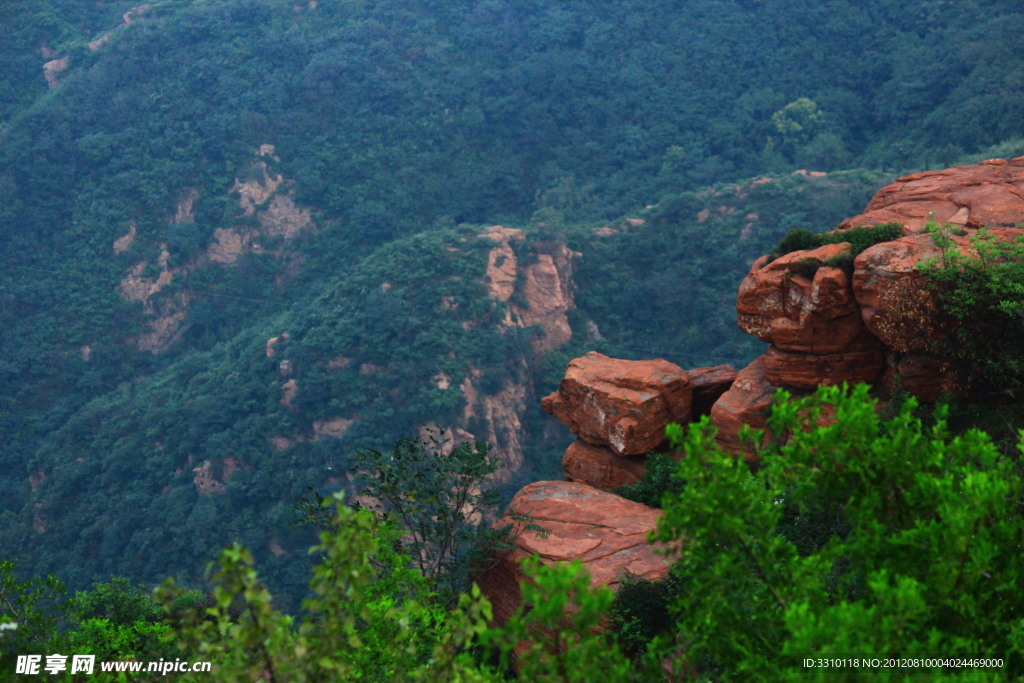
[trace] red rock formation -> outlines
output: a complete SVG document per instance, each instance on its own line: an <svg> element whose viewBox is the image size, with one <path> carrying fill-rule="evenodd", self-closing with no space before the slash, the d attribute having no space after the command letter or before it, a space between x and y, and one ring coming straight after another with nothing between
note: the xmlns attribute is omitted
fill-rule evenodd
<svg viewBox="0 0 1024 683"><path fill-rule="evenodd" d="M494 619L499 625L510 617L520 603L521 560L536 553L545 565L580 559L589 572L592 586L606 585L615 588L626 572L649 579L661 578L667 574L668 561L647 544L647 533L655 528L660 511L580 483L547 481L530 484L516 494L499 525L512 524L517 534L511 550L498 556L496 563L477 579L482 591L492 604ZM544 535L525 529L524 523L513 521L513 516L527 516L546 531Z"/></svg>
<svg viewBox="0 0 1024 683"><path fill-rule="evenodd" d="M737 374L731 367L701 368L688 373L667 361L622 361L593 352L571 362L558 391L543 400L543 407L581 437L566 452L563 463L567 478L609 488L641 475L642 464L619 456L645 453L662 444L664 426L671 421L684 422L709 410L719 446L752 459L756 449L737 438L743 425L763 430L777 386L811 390L820 384L863 381L893 388L895 384L929 402L959 386L948 362L926 353L935 337L948 329L916 268L925 258L941 256L930 235L911 235L867 249L855 259L853 278L824 262L851 249L845 242L756 261L740 287L737 305L740 328L770 344L768 351ZM576 482L540 482L521 489L501 523L512 523L513 515L527 515L551 533L547 537L523 530L510 550L479 581L493 605L496 621L505 621L519 604L519 559L536 552L545 563L582 558L590 571L594 585L615 585L624 570L650 578L664 576L668 566L646 543L646 531L655 527L658 511ZM1024 223L1024 157L907 176L879 192L865 213L843 222L840 228L898 221L910 232L932 219L966 226ZM992 227L998 240L1024 235L1024 229ZM952 238L963 253L971 253L971 230ZM827 408L817 420L826 425L833 416Z"/></svg>
<svg viewBox="0 0 1024 683"><path fill-rule="evenodd" d="M742 330L773 345L764 357L764 377L769 384L797 389L813 389L816 385L879 380L890 386L897 374L907 380L903 387L926 401L959 385L947 362L931 357L935 341L950 333L952 321L942 316L937 294L928 288L918 266L942 255L931 234L909 234L899 239L875 245L856 256L852 281L842 270L822 265L830 258L849 250L843 243L787 254L772 261L767 256L757 260L740 287L737 302L738 323ZM902 223L907 233L923 228L928 220L969 227L949 237L962 253L974 254L970 241L978 225L996 226L1024 222L1024 157L1010 161L1000 160L905 176L877 193L865 213L842 222L840 229L895 221ZM1007 227L990 227L996 239L1010 239L1024 234L1024 230ZM895 366L887 365L886 358L897 358L891 352L916 354Z"/></svg>
<svg viewBox="0 0 1024 683"><path fill-rule="evenodd" d="M964 384L955 369L946 361L930 354L911 353L891 362L880 382L883 391L902 390L926 402L934 402L944 395L961 395L964 391Z"/></svg>
<svg viewBox="0 0 1024 683"><path fill-rule="evenodd" d="M486 279L490 296L502 302L512 301L518 282L522 282L518 300L509 309L506 324L527 327L538 325L543 331L543 336L535 340L533 345L536 351L543 352L562 346L572 338L572 331L566 313L574 307L572 275L579 254L566 247L564 243L553 241L538 241L532 246L536 259L523 265L518 262L511 243L525 240L522 230L500 226L489 226L481 235L497 243L489 252Z"/></svg>
<svg viewBox="0 0 1024 683"><path fill-rule="evenodd" d="M716 442L724 449L739 454L743 454L749 459L753 458L754 450L751 445L740 442L738 434L744 424L754 428L764 428L767 416L776 387L769 383L765 375L765 363L763 355L740 371L730 389L722 395L714 405L711 412L711 424L717 429Z"/></svg>
<svg viewBox="0 0 1024 683"><path fill-rule="evenodd" d="M812 390L821 385L835 385L843 382L854 383L865 382L873 385L882 373L885 362L885 354L881 345L874 345L869 348L855 349L850 351L830 354L809 354L782 350L772 345L763 355L765 379L772 385L796 389Z"/></svg>
<svg viewBox="0 0 1024 683"><path fill-rule="evenodd" d="M712 367L703 367L687 370L692 392L692 419L696 420L700 417L710 414L713 405L723 393L728 390L736 378L738 372L730 365L720 365Z"/></svg>
<svg viewBox="0 0 1024 683"><path fill-rule="evenodd" d="M849 279L842 269L822 265L829 259L851 251L847 242L789 253L769 262L767 256L757 260L740 286L737 303L738 323L741 329L773 345L764 362L765 377L772 385L811 390L819 384L837 384L841 382L875 381L883 369L884 348L865 326ZM814 273L804 274L807 262Z"/></svg>
<svg viewBox="0 0 1024 683"><path fill-rule="evenodd" d="M769 262L766 256L757 260L740 286L737 301L738 323L742 330L782 349L806 353L834 353L874 343L865 332L849 280L841 269L819 265L831 258L851 251L848 243L826 245L813 250L796 251ZM804 260L819 264L811 279L799 273L797 269Z"/></svg>
<svg viewBox="0 0 1024 683"><path fill-rule="evenodd" d="M606 491L610 491L620 486L636 483L642 478L646 468L643 459L630 458L617 456L609 449L590 444L578 438L565 452L562 462L567 481L583 483Z"/></svg>
<svg viewBox="0 0 1024 683"><path fill-rule="evenodd" d="M664 360L630 361L610 358L597 352L591 352L570 362L558 391L544 398L541 404L544 410L552 414L581 438L595 445L608 446L618 455L639 455L651 451L663 443L665 426L671 422L686 422L690 421L692 395L687 374L681 367Z"/></svg>
<svg viewBox="0 0 1024 683"><path fill-rule="evenodd" d="M941 258L941 251L930 234L908 236L873 246L858 255L854 263L853 289L863 319L868 329L888 347L900 352L931 350L931 342L947 332L948 322L941 319L937 298L929 289L919 267L924 261ZM970 240L978 233L974 230L965 230L948 236L962 254L976 256ZM1024 235L1024 230L1016 228L992 228L990 232L995 239L1011 240Z"/></svg>
<svg viewBox="0 0 1024 683"><path fill-rule="evenodd" d="M929 221L972 227L983 225L992 227L1017 225L1024 221L1024 156L1010 160L994 159L977 164L911 174L900 178L878 192L868 205L866 212L843 221L839 229L893 222L903 223L907 235L920 230Z"/></svg>

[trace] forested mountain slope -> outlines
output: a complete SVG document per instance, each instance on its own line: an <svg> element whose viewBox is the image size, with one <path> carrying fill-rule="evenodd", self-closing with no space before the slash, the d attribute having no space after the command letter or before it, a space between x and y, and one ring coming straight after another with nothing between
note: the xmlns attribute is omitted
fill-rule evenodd
<svg viewBox="0 0 1024 683"><path fill-rule="evenodd" d="M733 289L749 263L796 223L820 230L854 212L900 168L948 162L1021 135L1024 14L1016 1L796 2L513 2L486 0L276 3L263 0L165 0L146 3L27 0L4 4L0 122L0 395L0 545L31 558L40 571L74 566L68 578L81 584L114 571L152 580L178 570L193 578L214 549L236 536L275 558L272 572L286 582L303 542L286 529L288 499L308 486L343 486L345 464L354 448L386 445L433 420L497 441L524 471L544 472L549 445L533 399L584 346L624 356L663 355L684 365L745 361L756 352L732 326ZM563 314L572 337L548 346L528 311L529 272L554 277L565 284ZM525 230L502 247L482 227L498 222ZM508 298L493 289L511 253L517 262ZM829 175L793 175L799 167Z"/></svg>
<svg viewBox="0 0 1024 683"><path fill-rule="evenodd" d="M557 476L566 439L539 410L539 397L553 388L569 359L591 348L638 357L656 353L687 366L725 362L741 364L759 348L736 331L731 302L752 255L773 245L792 222L831 226L879 185L879 176L861 172L818 177L797 175L672 196L636 218L564 230L569 249L530 230L497 243L487 229L471 226L423 233L397 240L305 291L297 292L287 310L246 323L229 341L179 355L167 368L131 381L90 401L47 434L9 484L21 502L4 515L3 542L31 559L34 568L56 571L72 583L85 583L111 572L154 581L172 572L196 580L204 563L229 538L241 538L265 559L270 577L286 584L303 576L308 535L290 528L292 496L350 485L345 473L357 448L383 448L431 421L493 443L509 467L500 476L509 491L526 481ZM559 312L571 335L550 346L544 322L530 325L530 314L546 305L531 291L535 270L552 252L571 261L558 263L570 304ZM500 279L501 255L517 264L509 281ZM236 278L238 265L206 264L208 278L223 269ZM95 358L75 354L87 373L95 371Z"/></svg>

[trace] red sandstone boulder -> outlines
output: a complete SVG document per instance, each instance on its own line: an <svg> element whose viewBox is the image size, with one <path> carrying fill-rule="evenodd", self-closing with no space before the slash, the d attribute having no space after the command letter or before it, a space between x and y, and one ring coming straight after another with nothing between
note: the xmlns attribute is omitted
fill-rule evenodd
<svg viewBox="0 0 1024 683"><path fill-rule="evenodd" d="M934 402L944 395L961 396L965 395L965 385L956 371L948 362L931 354L911 353L903 356L897 361L892 361L881 380L881 387L886 391L900 390L908 393L925 402Z"/></svg>
<svg viewBox="0 0 1024 683"><path fill-rule="evenodd" d="M833 257L851 251L848 242L789 253L769 262L767 257L758 258L740 286L737 301L738 324L742 330L784 350L818 354L833 353L874 345L874 341L866 333L849 280L840 268L819 266L810 279L799 273L800 262L809 261L821 264Z"/></svg>
<svg viewBox="0 0 1024 683"><path fill-rule="evenodd" d="M713 405L723 393L728 390L736 378L737 373L734 367L730 365L720 365L712 367L702 367L691 369L687 371L692 392L692 419L696 420L700 417L710 414Z"/></svg>
<svg viewBox="0 0 1024 683"><path fill-rule="evenodd" d="M882 243L869 248L856 257L854 264L853 290L861 311L861 316L868 329L888 347L900 351L910 350L915 326L905 329L893 319L903 314L904 310L925 294L927 288L918 267L923 262L941 256L941 251L930 234L922 234L904 237L894 241ZM966 237L952 236L960 244L967 244Z"/></svg>
<svg viewBox="0 0 1024 683"><path fill-rule="evenodd" d="M552 414L581 438L594 445L610 447L617 455L639 455L649 452L663 443L665 426L672 422L684 423L690 421L692 395L687 374L681 367L661 359L637 361L613 359L596 352L589 352L584 356L571 361L558 391L542 399L542 409Z"/></svg>
<svg viewBox="0 0 1024 683"><path fill-rule="evenodd" d="M948 321L941 320L937 296L927 286L919 267L924 261L941 258L941 251L930 234L908 236L868 248L854 260L853 290L864 322L868 329L888 347L899 352L929 351L933 341L948 332ZM977 234L977 230L964 230L962 234L949 236L961 253L971 256L977 255L970 241ZM992 228L990 232L994 239L1011 240L1024 235L1024 230L1015 228Z"/></svg>
<svg viewBox="0 0 1024 683"><path fill-rule="evenodd" d="M617 456L610 449L590 444L578 438L565 452L562 462L567 481L583 483L606 491L610 491L623 485L636 483L642 479L646 468L643 459Z"/></svg>
<svg viewBox="0 0 1024 683"><path fill-rule="evenodd" d="M813 390L820 385L836 385L846 381L851 384L862 382L873 384L879 379L885 364L885 354L881 344L873 347L829 354L810 354L781 350L774 346L770 347L763 356L765 378L770 384L787 388Z"/></svg>
<svg viewBox="0 0 1024 683"><path fill-rule="evenodd" d="M523 577L519 561L536 553L545 565L580 559L589 572L592 586L606 585L615 588L626 572L649 579L661 578L667 574L669 563L647 543L647 533L655 528L660 511L580 483L548 481L529 484L515 495L499 525L512 524L516 534L512 549L498 556L497 563L476 579L484 594L492 603L494 620L504 624L518 606L521 598L519 584ZM525 524L514 520L515 516L528 516L532 522L546 530L544 535L525 529Z"/></svg>
<svg viewBox="0 0 1024 683"><path fill-rule="evenodd" d="M988 160L979 164L911 174L900 178L878 192L868 205L866 212L843 221L839 229L893 222L903 223L907 235L918 231L929 221L965 226L1013 226L1024 222L1024 156L1008 161L1001 159Z"/></svg>
<svg viewBox="0 0 1024 683"><path fill-rule="evenodd" d="M776 387L769 383L765 375L764 367L765 363L763 355L739 372L731 388L721 396L712 408L710 422L717 429L716 442L725 450L744 455L749 459L754 458L754 450L751 445L739 442L738 434L742 426L746 424L753 428L764 428Z"/></svg>

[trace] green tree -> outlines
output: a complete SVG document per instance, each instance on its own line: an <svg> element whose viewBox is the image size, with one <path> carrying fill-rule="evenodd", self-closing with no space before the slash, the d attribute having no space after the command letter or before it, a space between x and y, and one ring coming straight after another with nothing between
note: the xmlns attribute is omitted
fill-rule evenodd
<svg viewBox="0 0 1024 683"><path fill-rule="evenodd" d="M175 653L173 647L165 641L172 629L173 616L169 616L153 598L152 591L140 585L134 585L125 577L112 577L110 581L93 585L89 590L77 592L68 604L68 630L59 637L70 650L96 655L97 661L134 658L158 659ZM203 603L204 597L196 591L184 591L175 604L175 612Z"/></svg>
<svg viewBox="0 0 1024 683"><path fill-rule="evenodd" d="M415 439L400 439L388 453L369 448L356 454L354 470L364 487L361 493L378 516L393 523L404 532L403 543L421 573L453 598L468 587L470 570L473 564L491 557L499 546L505 542L511 527L494 529L490 526L496 519L501 499L498 490L489 484L489 478L501 465L500 459L490 454L490 445L481 441L454 443L442 427L426 427L423 436Z"/></svg>
<svg viewBox="0 0 1024 683"><path fill-rule="evenodd" d="M0 565L0 653L0 671L14 671L14 655L30 652L40 653L45 646L54 639L58 626L64 619L67 613L66 590L62 581L50 575L43 577L35 577L22 581L16 575L18 562L11 560L1 560Z"/></svg>
<svg viewBox="0 0 1024 683"><path fill-rule="evenodd" d="M773 114L771 120L774 129L781 137L782 143L791 148L799 147L809 142L822 127L825 122L824 114L813 100L806 97L802 97L795 100Z"/></svg>
<svg viewBox="0 0 1024 683"><path fill-rule="evenodd" d="M400 549L401 532L393 525L376 519L369 511L350 508L338 496L332 501L336 516L330 530L320 533L320 544L311 550L322 558L313 570L302 623L274 608L271 594L259 580L251 554L238 543L222 552L213 575L215 604L204 612L193 612L177 631L177 645L186 651L197 653L216 662L218 681L249 681L262 676L269 680L290 682L352 680L391 681L414 680L486 680L486 671L476 675L467 647L485 628L491 610L476 588L462 596L451 612L440 605L427 580ZM158 598L167 606L173 605L182 592L169 580L158 590Z"/></svg>

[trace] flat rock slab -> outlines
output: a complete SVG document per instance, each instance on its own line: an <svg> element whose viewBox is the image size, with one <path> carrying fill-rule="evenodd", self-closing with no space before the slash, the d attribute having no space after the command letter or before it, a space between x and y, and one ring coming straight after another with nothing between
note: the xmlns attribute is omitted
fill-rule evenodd
<svg viewBox="0 0 1024 683"><path fill-rule="evenodd" d="M1014 226L1024 221L1024 156L1009 160L993 159L974 165L968 165L911 174L898 179L878 192L871 201L864 213L845 220L840 225L840 229L894 222L903 224L906 235L920 230L930 221L970 227L987 226Z"/></svg>
<svg viewBox="0 0 1024 683"><path fill-rule="evenodd" d="M647 533L655 529L661 511L578 482L544 481L527 485L515 495L499 525L512 524L516 534L512 549L499 555L495 564L476 579L483 592L492 603L495 622L504 623L518 607L521 597L519 584L523 577L519 561L536 553L547 566L580 558L589 572L592 586L604 585L615 588L626 572L649 579L663 578L667 573L670 563L647 542ZM517 516L528 516L532 522L545 530L544 534L526 529L525 523L513 520Z"/></svg>

